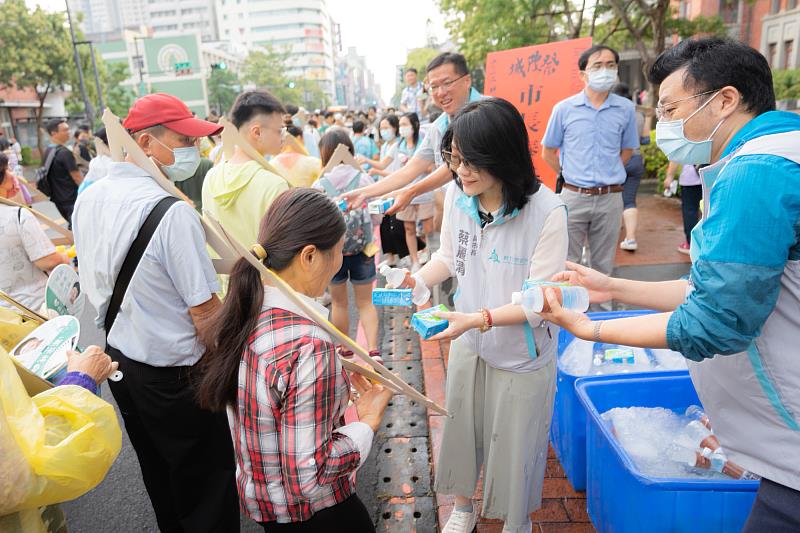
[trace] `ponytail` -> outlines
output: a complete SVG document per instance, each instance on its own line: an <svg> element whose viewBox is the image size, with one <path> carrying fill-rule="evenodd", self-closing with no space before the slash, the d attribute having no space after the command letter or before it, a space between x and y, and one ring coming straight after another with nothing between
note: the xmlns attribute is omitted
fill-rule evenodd
<svg viewBox="0 0 800 533"><path fill-rule="evenodd" d="M258 322L264 298L264 290L259 271L242 257L236 262L230 275L228 292L223 304L210 322L210 344L198 366L201 376L196 392L200 407L213 411L224 411L226 406L235 402L238 383L238 374L241 357Z"/></svg>

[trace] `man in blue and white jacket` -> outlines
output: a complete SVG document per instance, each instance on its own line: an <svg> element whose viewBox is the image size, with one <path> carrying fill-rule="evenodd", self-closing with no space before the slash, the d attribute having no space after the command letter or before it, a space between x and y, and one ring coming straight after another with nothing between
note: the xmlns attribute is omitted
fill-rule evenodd
<svg viewBox="0 0 800 533"><path fill-rule="evenodd" d="M609 278L571 263L567 265L576 270L556 277L581 284L593 291L595 299L609 298L666 312L662 314L600 322L555 307L546 317L585 339L638 346L668 347L687 356L692 380L728 458L763 479L745 531L800 531L800 115L776 110L770 68L764 56L740 42L717 38L684 41L660 55L650 70L650 81L660 85L656 142L672 162L708 166L702 167L704 218L692 232L692 266L689 280L647 283Z"/></svg>

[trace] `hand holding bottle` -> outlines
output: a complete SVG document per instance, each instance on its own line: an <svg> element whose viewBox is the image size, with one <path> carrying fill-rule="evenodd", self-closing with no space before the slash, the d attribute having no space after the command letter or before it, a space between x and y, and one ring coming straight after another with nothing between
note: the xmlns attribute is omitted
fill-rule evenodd
<svg viewBox="0 0 800 533"><path fill-rule="evenodd" d="M554 282L563 282L584 287L589 293L589 303L594 304L599 304L607 302L613 299L612 288L612 278L597 271L579 264L567 261L566 266L569 270L557 274L550 280Z"/></svg>

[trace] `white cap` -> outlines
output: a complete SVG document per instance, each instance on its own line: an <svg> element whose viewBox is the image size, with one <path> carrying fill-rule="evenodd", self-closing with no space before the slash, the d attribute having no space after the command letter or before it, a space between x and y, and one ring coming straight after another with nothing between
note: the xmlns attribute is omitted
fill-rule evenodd
<svg viewBox="0 0 800 533"><path fill-rule="evenodd" d="M541 287L533 287L521 292L512 293L512 299L511 303L514 305L521 305L527 310L536 313L542 312L544 301L544 295Z"/></svg>

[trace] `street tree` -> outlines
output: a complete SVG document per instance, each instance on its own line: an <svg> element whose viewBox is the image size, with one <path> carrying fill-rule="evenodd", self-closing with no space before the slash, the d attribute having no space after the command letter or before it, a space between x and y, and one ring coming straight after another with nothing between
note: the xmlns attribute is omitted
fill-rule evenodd
<svg viewBox="0 0 800 533"><path fill-rule="evenodd" d="M112 62L105 61L97 50L95 50L95 62L104 104L108 107L118 116L125 117L135 98L135 94L131 88L122 84L131 77L126 61ZM89 46L79 45L79 55L85 78L85 84L88 98L96 110L95 123L91 125L98 128L101 123L100 99L97 92ZM82 96L78 90L79 84L76 69L70 69L66 81L71 90L65 102L67 111L72 115L83 114L85 110ZM83 34L79 32L75 35L78 40L83 40Z"/></svg>
<svg viewBox="0 0 800 533"><path fill-rule="evenodd" d="M241 77L243 81L253 84L258 87L269 91L284 104L301 101L301 91L296 80L289 77L285 74L289 68L289 51L267 47L263 50L251 51L245 60Z"/></svg>
<svg viewBox="0 0 800 533"><path fill-rule="evenodd" d="M231 108L236 97L240 91L240 82L236 74L229 69L218 66L214 69L213 65L211 72L207 81L208 92L209 96L209 102L212 108L216 108L219 114L225 114Z"/></svg>
<svg viewBox="0 0 800 533"><path fill-rule="evenodd" d="M3 59L0 63L0 87L34 91L37 97L38 105L35 112L37 128L37 143L40 153L43 153L42 124L43 111L47 97L55 90L63 88L69 81L71 73L75 68L71 54L70 41L63 14L46 12L40 8L29 10L23 0L5 0L0 11L0 43L3 43Z"/></svg>

